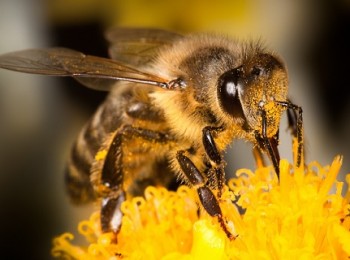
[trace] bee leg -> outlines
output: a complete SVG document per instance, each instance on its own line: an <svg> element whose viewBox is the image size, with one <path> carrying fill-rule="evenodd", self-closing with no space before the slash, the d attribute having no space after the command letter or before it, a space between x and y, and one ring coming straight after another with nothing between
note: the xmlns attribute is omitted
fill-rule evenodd
<svg viewBox="0 0 350 260"><path fill-rule="evenodd" d="M121 225L122 215L120 208L122 203L125 199L125 193L122 186L123 184L123 157L122 144L126 139L130 139L134 137L139 137L147 141L164 142L169 139L167 134L140 128L136 128L129 125L126 125L119 130L115 132L110 144L102 167L100 183L104 186L104 190L107 190L107 195L102 199L101 217L101 227L103 232L114 231L116 234L119 230Z"/></svg>
<svg viewBox="0 0 350 260"><path fill-rule="evenodd" d="M266 147L264 139L256 132L255 134L258 145L259 146L254 146L253 151L253 155L255 159L257 168L261 167L265 167L266 165L263 155L263 151L264 151ZM267 138L269 139L268 141L270 146L273 147L274 152L277 157L276 161L280 162L279 161L279 152L277 148L277 147L279 143L279 129L276 134L271 138Z"/></svg>
<svg viewBox="0 0 350 260"><path fill-rule="evenodd" d="M287 113L288 127L291 131L292 135L295 137L297 137L297 122L298 116L295 110L293 109L287 109Z"/></svg>
<svg viewBox="0 0 350 260"><path fill-rule="evenodd" d="M292 131L292 135L297 138L298 145L297 156L297 167L301 166L302 154L305 154L304 150L303 139L303 123L302 112L302 108L291 103L290 102L288 107L287 114L287 115L289 127ZM298 110L298 116L297 114L296 110L297 112Z"/></svg>
<svg viewBox="0 0 350 260"><path fill-rule="evenodd" d="M191 185L196 188L200 201L202 205L209 215L213 217L217 217L220 224L223 230L226 234L229 239L234 239L234 236L228 229L223 218L221 209L219 205L218 201L215 196L211 190L207 185L205 179L201 173L191 160L185 155L184 156L185 151L181 150L182 151L178 151L176 157L182 171L187 178Z"/></svg>
<svg viewBox="0 0 350 260"><path fill-rule="evenodd" d="M116 133L108 149L106 157L103 163L100 180L101 184L105 187L108 192L102 200L101 215L101 228L103 232L113 231L116 233L119 231L121 223L122 218L122 214L120 210L120 206L125 199L125 193L122 186L123 182L122 163L122 133Z"/></svg>
<svg viewBox="0 0 350 260"><path fill-rule="evenodd" d="M302 155L304 154L303 135L303 121L302 112L303 112L301 107L294 104L289 101L285 102L278 101L277 103L282 106L287 108L287 116L289 127L292 131L292 135L297 138L298 145L297 150L297 164L296 162L297 167L300 167L302 159Z"/></svg>
<svg viewBox="0 0 350 260"><path fill-rule="evenodd" d="M280 171L279 167L280 157L279 152L277 147L278 145L278 133L277 131L276 135L270 138L267 137L267 131L266 112L263 110L261 110L262 120L262 134L260 134L257 130L255 133L255 137L257 142L259 146L262 150L266 150L271 160L278 178L279 180Z"/></svg>
<svg viewBox="0 0 350 260"><path fill-rule="evenodd" d="M122 218L121 205L125 200L125 193L126 192L122 191L117 193L120 195L107 197L102 199L102 205L100 215L101 213L101 228L103 232L107 232L112 231L116 234L120 229Z"/></svg>
<svg viewBox="0 0 350 260"><path fill-rule="evenodd" d="M202 133L203 133L202 137L202 141L204 146L205 151L209 158L211 163L211 169L209 169L209 173L214 171L215 176L217 180L218 196L220 198L222 194L223 185L225 180L225 174L224 169L225 163L222 156L218 150L215 143L213 136L213 132L220 130L220 128L213 127L209 126L203 128Z"/></svg>

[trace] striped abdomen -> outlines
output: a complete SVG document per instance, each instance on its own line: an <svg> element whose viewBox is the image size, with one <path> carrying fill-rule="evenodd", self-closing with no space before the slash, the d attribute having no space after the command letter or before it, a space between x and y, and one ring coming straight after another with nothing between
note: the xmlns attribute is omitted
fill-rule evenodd
<svg viewBox="0 0 350 260"><path fill-rule="evenodd" d="M110 137L119 131L126 125L130 125L161 132L166 131L166 124L161 112L152 106L147 98L147 95L133 95L133 88L118 88L118 92L112 93L108 96L107 100L102 104L88 123L83 129L73 147L66 175L66 182L69 194L74 202L79 203L91 201L102 194L96 194L95 189L99 189L95 179L100 179L100 169L94 169L94 173L93 177L95 181L94 186L91 182L92 166L95 161L95 154L102 149L108 151L110 144ZM137 195L141 195L145 186L152 184L168 184L174 176L169 173L168 162L164 155L168 149L167 145L161 144L160 146L142 139L130 137L123 139L122 150L124 154L121 165L115 166L120 168L120 176L123 180L123 188L128 194Z"/></svg>
<svg viewBox="0 0 350 260"><path fill-rule="evenodd" d="M90 180L91 171L91 167L94 161L95 155L103 144L108 134L117 129L121 122L121 114L125 100L123 101L120 97L118 101L110 95L105 102L101 105L93 116L80 133L72 148L71 155L68 162L65 180L68 192L71 198L74 203L83 203L91 201L95 199L96 195Z"/></svg>

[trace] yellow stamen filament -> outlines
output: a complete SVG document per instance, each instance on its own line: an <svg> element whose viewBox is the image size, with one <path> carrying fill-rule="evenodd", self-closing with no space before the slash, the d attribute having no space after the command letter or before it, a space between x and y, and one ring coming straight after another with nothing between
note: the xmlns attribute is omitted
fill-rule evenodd
<svg viewBox="0 0 350 260"><path fill-rule="evenodd" d="M343 159L338 155L329 167L323 167L316 162L298 168L285 160L281 161L279 183L273 172L272 167L259 167L255 172L245 169L238 170L236 178L231 179L225 187L220 203L228 228L237 236L235 240L230 241L222 230L217 220L211 217L202 210L198 211L198 205L195 191L183 185L175 193L164 188L147 187L145 196L129 199L122 205L123 217L121 231L116 235L109 233L101 233L99 223L99 213L94 213L89 220L80 222L78 230L91 243L86 247L72 244L72 234L67 233L55 238L52 254L57 257L69 257L75 259L250 259L347 259L350 255L350 190L343 196L342 191L345 184L336 180ZM349 185L350 174L345 178Z"/></svg>

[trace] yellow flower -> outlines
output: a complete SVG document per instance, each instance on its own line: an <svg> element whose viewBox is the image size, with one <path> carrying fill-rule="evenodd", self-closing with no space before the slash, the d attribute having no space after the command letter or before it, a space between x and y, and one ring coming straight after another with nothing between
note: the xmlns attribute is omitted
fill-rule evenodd
<svg viewBox="0 0 350 260"><path fill-rule="evenodd" d="M144 197L137 197L126 201L122 206L123 215L122 227L117 236L111 233L101 233L99 223L99 213L93 213L89 220L80 222L78 230L91 243L86 247L72 244L73 235L66 233L54 239L52 254L57 257L63 257L77 259L252 259L347 259L350 255L350 189L342 196L343 183L335 180L341 166L342 158L338 155L330 166L323 167L314 161L307 166L298 168L282 159L280 166L280 182L275 175L271 167L260 167L255 172L245 169L238 170L236 178L231 179L225 187L220 203L228 227L237 237L233 240L229 240L216 219L207 215L203 209L199 211L195 191L183 185L175 192L163 188L147 187ZM350 184L350 173L345 180Z"/></svg>

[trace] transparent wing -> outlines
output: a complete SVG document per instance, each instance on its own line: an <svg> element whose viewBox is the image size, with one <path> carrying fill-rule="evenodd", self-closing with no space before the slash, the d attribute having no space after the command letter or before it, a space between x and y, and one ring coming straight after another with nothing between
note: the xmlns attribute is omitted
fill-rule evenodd
<svg viewBox="0 0 350 260"><path fill-rule="evenodd" d="M0 68L29 73L57 76L70 76L75 78L88 87L98 90L110 90L117 80L134 82L163 87L167 85L165 80L154 75L143 72L114 60L93 56L86 55L80 52L69 49L61 48L49 48L47 49L34 49L21 51L0 55Z"/></svg>
<svg viewBox="0 0 350 260"><path fill-rule="evenodd" d="M110 44L109 53L112 59L114 59L136 67L146 65L152 61L157 54L160 47L173 44L177 40L182 38L183 36L179 34L159 29L126 28L112 28L106 32L106 37Z"/></svg>

